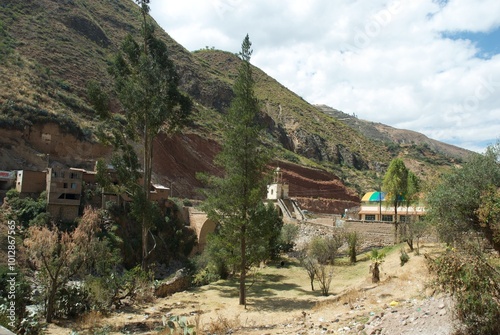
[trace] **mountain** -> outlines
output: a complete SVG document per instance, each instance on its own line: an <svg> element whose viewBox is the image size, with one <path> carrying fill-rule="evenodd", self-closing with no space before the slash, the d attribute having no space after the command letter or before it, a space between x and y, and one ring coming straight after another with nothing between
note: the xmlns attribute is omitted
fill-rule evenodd
<svg viewBox="0 0 500 335"><path fill-rule="evenodd" d="M374 140L389 143L396 143L400 145L416 145L425 146L434 151L443 155L460 160L465 160L471 153L471 151L452 145L441 142L430 138L420 133L411 130L399 129L386 125L360 119L353 115L348 114L328 106L324 105L315 105L318 109L344 123L355 130Z"/></svg>
<svg viewBox="0 0 500 335"><path fill-rule="evenodd" d="M140 30L140 15L138 7L130 0L95 1L83 0L39 0L11 1L1 0L0 5L0 124L0 169L42 169L48 164L59 164L90 169L97 158L110 156L111 149L97 142L94 133L98 120L86 97L86 85L90 80L99 81L110 90L112 82L107 70L110 59L117 51L122 40L129 33L137 37ZM359 203L359 195L376 187L391 159L400 156L423 178L463 160L463 155L441 150L436 141L428 143L399 137L389 127L372 125L368 133L365 129L353 127L349 120L319 109L292 92L258 68L254 68L257 96L261 104L261 123L267 128L263 143L276 149L276 158L269 170L279 165L290 183L290 195L299 198L309 209L336 211ZM157 25L156 32L166 43L181 78L181 89L193 98L194 104L193 115L189 125L182 132L171 137L161 134L155 142L154 163L155 181L173 187L172 194L177 197L198 198L197 188L202 186L196 178L196 172L220 173L219 168L213 164L213 159L220 149L220 124L233 96L232 88L240 59L232 53L216 50L201 50L190 52L180 45ZM118 114L121 110L116 102L114 109ZM379 134L377 139L367 133Z"/></svg>

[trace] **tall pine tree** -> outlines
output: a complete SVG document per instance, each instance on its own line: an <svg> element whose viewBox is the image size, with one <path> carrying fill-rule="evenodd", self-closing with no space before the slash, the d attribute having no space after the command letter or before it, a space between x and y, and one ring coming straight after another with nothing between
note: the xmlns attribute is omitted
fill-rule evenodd
<svg viewBox="0 0 500 335"><path fill-rule="evenodd" d="M135 218L141 222L142 268L146 270L148 258L154 248L149 248L148 242L155 213L155 206L150 200L150 191L152 174L153 144L156 137L161 131L171 133L186 123L191 107L191 100L178 90L179 78L173 63L169 58L166 44L155 36L154 27L149 18L149 0L134 0L140 7L142 19L142 39L138 44L130 34L125 38L120 52L116 56L110 70L115 82L115 91L127 122L120 122L117 118L110 115L109 104L106 96L95 83L89 84L89 97L95 108L106 120L102 133L121 154L114 157L113 161L121 183L133 198L132 211ZM142 167L132 145L133 141L141 142Z"/></svg>
<svg viewBox="0 0 500 335"><path fill-rule="evenodd" d="M248 34L244 40L239 55L242 61L234 87L235 97L232 102L226 119L221 152L216 158L216 162L224 171L224 177L211 176L208 180L207 199L204 207L211 219L219 223L218 235L214 243L218 243L221 254L228 255L224 260L229 270L240 272L239 293L239 305L246 305L246 278L248 269L252 266L269 257L269 242L275 234L279 234L281 221L273 207L264 207L262 201L265 191L265 182L263 175L270 156L259 140L259 135L263 129L258 123L259 106L254 93L254 83L250 61L252 50Z"/></svg>

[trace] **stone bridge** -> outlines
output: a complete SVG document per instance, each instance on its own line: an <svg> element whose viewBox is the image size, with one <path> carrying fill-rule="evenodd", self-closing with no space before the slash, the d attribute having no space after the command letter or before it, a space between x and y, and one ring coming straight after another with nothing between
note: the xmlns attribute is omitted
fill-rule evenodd
<svg viewBox="0 0 500 335"><path fill-rule="evenodd" d="M198 244L195 248L194 253L201 253L205 247L207 242L207 235L215 230L216 225L214 221L209 220L206 213L198 209L191 207L187 207L187 218L190 226L195 232L198 240Z"/></svg>

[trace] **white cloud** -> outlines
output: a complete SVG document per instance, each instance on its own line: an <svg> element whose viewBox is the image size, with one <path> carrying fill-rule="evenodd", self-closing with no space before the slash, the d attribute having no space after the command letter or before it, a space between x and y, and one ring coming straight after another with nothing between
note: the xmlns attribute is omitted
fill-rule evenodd
<svg viewBox="0 0 500 335"><path fill-rule="evenodd" d="M485 59L479 58L477 46L469 40L454 40L443 37L443 33L464 31L487 32L500 27L500 2L496 0L469 1L465 0L434 1L430 0L374 0L370 1L326 0L249 1L237 0L187 0L176 2L153 0L151 13L171 36L191 51L208 46L237 53L245 34L249 34L255 50L251 62L311 103L323 103L368 120L418 131L438 140L481 151L486 144L495 142L500 136L500 55Z"/></svg>
<svg viewBox="0 0 500 335"><path fill-rule="evenodd" d="M434 26L434 28L443 31L457 31L486 32L499 26L500 24L500 16L497 14L500 13L500 2L496 0L482 0L478 1L462 0L450 0L448 4L433 16L431 21Z"/></svg>

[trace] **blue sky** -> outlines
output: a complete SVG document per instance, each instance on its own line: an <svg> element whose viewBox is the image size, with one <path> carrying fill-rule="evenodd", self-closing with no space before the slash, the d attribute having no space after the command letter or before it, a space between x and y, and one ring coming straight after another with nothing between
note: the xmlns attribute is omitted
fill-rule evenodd
<svg viewBox="0 0 500 335"><path fill-rule="evenodd" d="M497 28L492 31L484 32L472 32L468 31L458 32L447 32L443 33L443 37L448 38L455 40L469 40L477 47L478 51L477 55L482 58L489 59L494 56L500 54L500 28Z"/></svg>
<svg viewBox="0 0 500 335"><path fill-rule="evenodd" d="M160 0L151 0L151 14L170 35L190 51L210 47L237 53L247 32L253 44L252 63L312 104L325 104L363 119L419 132L438 140L480 152L489 144L494 144L500 137L500 0L357 0L284 0L280 1L258 0L184 0L180 2Z"/></svg>

